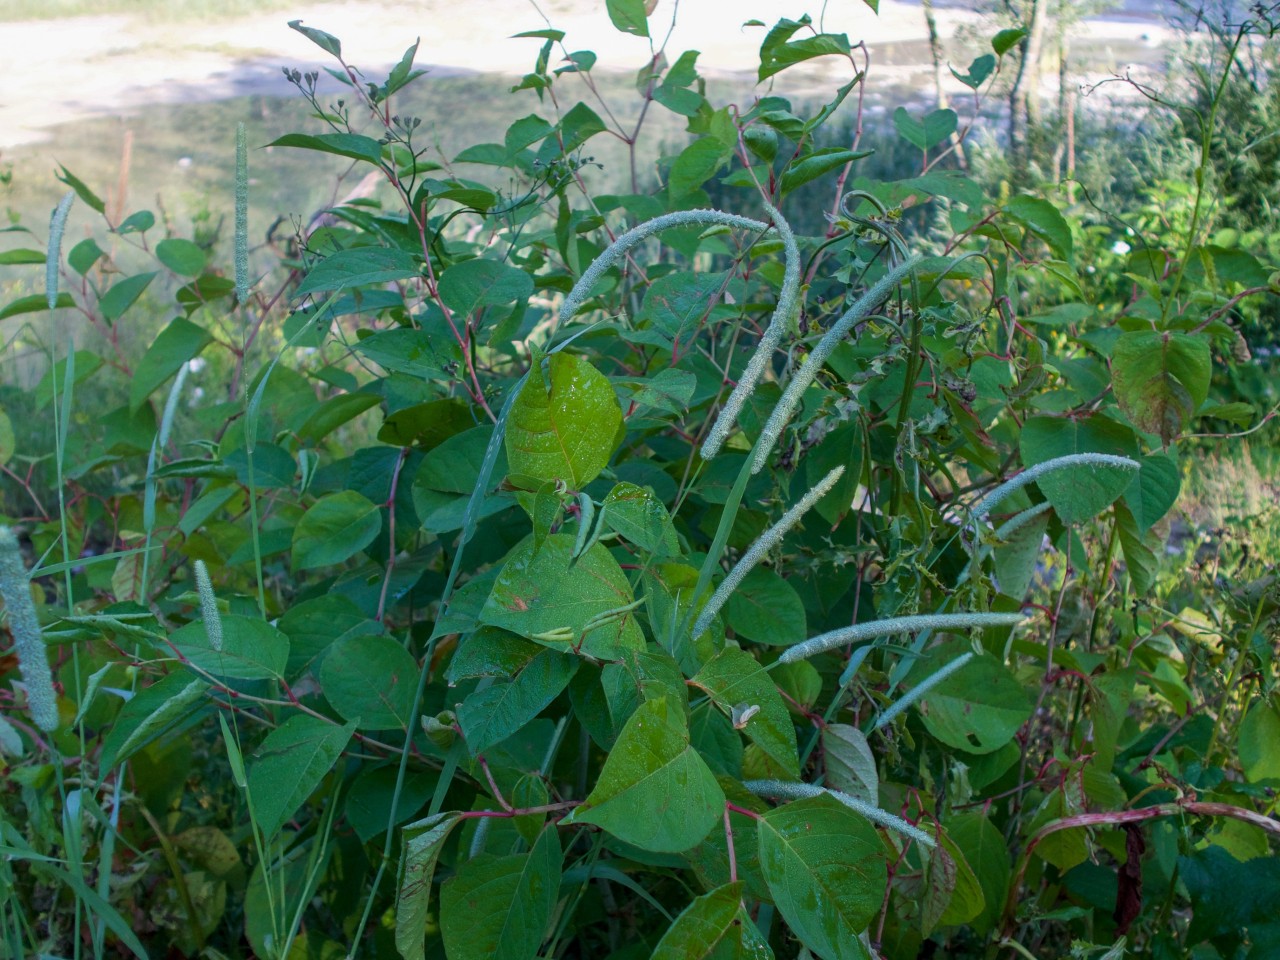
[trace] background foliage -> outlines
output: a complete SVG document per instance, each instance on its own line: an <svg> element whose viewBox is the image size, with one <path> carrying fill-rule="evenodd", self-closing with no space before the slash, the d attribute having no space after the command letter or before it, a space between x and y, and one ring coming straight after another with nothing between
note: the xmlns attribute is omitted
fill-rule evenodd
<svg viewBox="0 0 1280 960"><path fill-rule="evenodd" d="M850 80L819 105L762 92L751 104L709 101L694 52L666 51L641 0L608 0L617 29L654 38L634 124L616 122L584 53L553 28L513 95L526 113L490 139L444 157L396 98L417 78L413 46L388 77L365 77L327 32L291 23L331 57L343 97L317 94L318 75L289 71L314 121L272 145L338 157L369 184L283 240L252 240L239 215L230 252L211 229L186 236L146 209L113 219L91 185L62 169L69 192L44 241L20 222L0 262L30 277L0 315L24 320L9 344L18 374L0 388L4 511L26 551L3 565L8 628L23 651L38 641L24 616L30 592L54 675L51 690L16 655L3 657L0 954L329 957L812 956L1270 956L1279 949L1274 807L1280 760L1277 700L1273 388L1265 361L1276 255L1269 196L1270 11L1216 30L1196 53L1188 95L1133 129L1147 157L1103 178L1106 138L1070 185L1051 181L1033 135L1008 165L996 143L955 145L974 125L951 109L896 111L879 156L862 139L859 47L803 18L759 25L761 83L815 57L847 58ZM975 92L975 123L1027 54L1028 29L1014 23L958 76ZM647 117L665 110L691 134L646 165ZM606 137L622 145L618 192L595 189ZM249 200L243 129L236 172L238 214ZM98 216L102 232L63 231Z"/></svg>

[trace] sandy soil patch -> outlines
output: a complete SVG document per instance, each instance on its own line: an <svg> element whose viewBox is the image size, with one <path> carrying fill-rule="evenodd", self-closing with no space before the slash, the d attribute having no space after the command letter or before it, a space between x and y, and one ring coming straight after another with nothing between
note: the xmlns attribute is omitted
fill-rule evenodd
<svg viewBox="0 0 1280 960"><path fill-rule="evenodd" d="M535 6L524 0L421 0L413 3L373 2L299 4L293 17L272 13L207 24L158 23L127 16L85 17L34 23L0 23L6 62L0 89L0 149L40 142L54 126L158 104L215 100L250 94L295 94L280 72L281 65L307 66L324 62L319 50L285 23L294 17L341 37L346 59L373 74L398 60L407 44L420 35L419 64L443 70L521 74L531 66L539 40L509 39L513 33L546 27ZM734 0L731 19L720 0L683 0L668 51L700 50L699 67L708 75L749 72L755 67L764 28L724 27L756 18L771 24L782 16L797 16L805 5L791 0ZM590 49L599 54L598 69L636 70L649 56L649 42L617 32L598 0L546 0L540 8L555 27L566 31L567 50ZM825 28L876 47L923 41L927 34L919 5L898 0L881 0L879 17L857 0L829 4ZM1079 29L1090 44L1158 45L1168 39L1168 32L1152 23L1093 19ZM937 15L945 38L978 21L974 13L942 8ZM850 68L829 58L795 78L813 84L828 81L835 69L842 81ZM660 37L669 23L672 0L662 0L651 21ZM918 73L920 66L875 68L882 80Z"/></svg>

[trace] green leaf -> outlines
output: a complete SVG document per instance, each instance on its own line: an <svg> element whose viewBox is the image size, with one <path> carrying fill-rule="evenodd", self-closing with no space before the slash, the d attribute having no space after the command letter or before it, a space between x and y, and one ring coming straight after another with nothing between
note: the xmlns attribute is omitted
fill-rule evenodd
<svg viewBox="0 0 1280 960"><path fill-rule="evenodd" d="M592 621L633 604L634 596L627 578L609 551L599 542L573 561L575 537L564 534L548 535L541 548L535 551L532 536L524 540L508 557L481 612L481 621L565 652L581 641L580 653L601 660L620 660L627 650L642 649L645 640L630 610L583 633ZM548 638L552 633L562 639Z"/></svg>
<svg viewBox="0 0 1280 960"><path fill-rule="evenodd" d="M903 108L898 106L893 117L895 126L902 137L920 150L929 150L941 143L956 131L958 124L957 114L949 109L935 110L925 115L922 120L916 118Z"/></svg>
<svg viewBox="0 0 1280 960"><path fill-rule="evenodd" d="M994 567L1000 591L1004 595L1020 601L1025 597L1043 552L1043 538L1049 522L1049 515L1043 514L1032 519L1014 532L1005 543L996 545L992 553Z"/></svg>
<svg viewBox="0 0 1280 960"><path fill-rule="evenodd" d="M869 955L858 938L881 908L888 879L882 844L869 822L827 794L794 802L771 810L758 820L760 868L780 914L803 944L825 960L867 960Z"/></svg>
<svg viewBox="0 0 1280 960"><path fill-rule="evenodd" d="M175 374L182 366L200 353L214 339L205 329L181 317L176 317L157 336L138 363L130 380L130 411L137 411L153 392Z"/></svg>
<svg viewBox="0 0 1280 960"><path fill-rule="evenodd" d="M426 931L430 917L429 905L433 874L444 844L453 828L461 819L456 813L442 813L433 815L408 825L403 829L404 843L400 869L395 919L395 944L404 960L424 960Z"/></svg>
<svg viewBox="0 0 1280 960"><path fill-rule="evenodd" d="M643 488L631 483L621 482L614 486L602 503L602 514L606 523L616 532L652 556L674 555L679 548L671 518L665 507L649 488Z"/></svg>
<svg viewBox="0 0 1280 960"><path fill-rule="evenodd" d="M161 240L156 246L155 253L158 259L171 271L182 276L199 277L206 266L206 255L204 250L189 240L178 238Z"/></svg>
<svg viewBox="0 0 1280 960"><path fill-rule="evenodd" d="M11 419L4 410L0 407L0 467L7 465L16 451L16 439Z"/></svg>
<svg viewBox="0 0 1280 960"><path fill-rule="evenodd" d="M1026 28L1019 27L1000 30L992 40L992 47L998 57L1003 57L1006 53L1023 40L1028 32Z"/></svg>
<svg viewBox="0 0 1280 960"><path fill-rule="evenodd" d="M783 173L781 179L781 191L784 195L801 186L819 178L852 162L872 154L870 150L856 151L844 148L822 148L789 165Z"/></svg>
<svg viewBox="0 0 1280 960"><path fill-rule="evenodd" d="M446 367L462 358L455 342L443 343L427 330L412 328L396 328L375 333L356 342L353 349L389 372L406 374L423 379L447 379Z"/></svg>
<svg viewBox="0 0 1280 960"><path fill-rule="evenodd" d="M1012 218L1047 244L1053 252L1063 260L1070 261L1073 251L1073 244L1070 226L1055 206L1046 200L1021 194L1011 199L1004 209Z"/></svg>
<svg viewBox="0 0 1280 960"><path fill-rule="evenodd" d="M1186 422L1206 400L1212 373L1212 360L1208 339L1200 336L1158 331L1140 331L1123 334L1116 342L1112 354L1113 387L1121 408L1139 429L1156 435L1167 445L1180 434Z"/></svg>
<svg viewBox="0 0 1280 960"><path fill-rule="evenodd" d="M739 724L746 734L790 777L799 778L799 762L795 729L786 705L769 675L755 658L741 648L725 647L689 682L707 693L719 709Z"/></svg>
<svg viewBox="0 0 1280 960"><path fill-rule="evenodd" d="M542 649L508 682L500 683L478 690L457 706L457 718L472 757L478 757L492 746L505 740L528 724L566 688L578 668L579 660L570 655L547 649Z"/></svg>
<svg viewBox="0 0 1280 960"><path fill-rule="evenodd" d="M277 679L283 677L289 654L289 641L287 636L263 620L237 614L224 614L222 618L223 644L219 652L210 646L203 622L198 621L187 624L172 634L168 641L194 666L213 676L235 679Z"/></svg>
<svg viewBox="0 0 1280 960"><path fill-rule="evenodd" d="M622 425L622 413L609 381L585 360L565 353L556 353L547 359L549 382L544 376L541 364L535 362L527 380L510 411L505 439L509 468L513 474L541 481L562 481L572 490L580 490L605 468L616 445L616 437Z"/></svg>
<svg viewBox="0 0 1280 960"><path fill-rule="evenodd" d="M687 722L681 706L664 697L644 701L627 722L609 755L593 791L563 822L595 824L621 840L645 850L661 852L682 852L700 842L723 815L725 796L710 770L690 744Z"/></svg>
<svg viewBox="0 0 1280 960"><path fill-rule="evenodd" d="M938 841L937 847L921 854L925 861L924 890L921 902L921 933L927 937L939 926L954 926L968 922L982 911L985 905L984 892L960 849L946 833L936 827L932 830Z"/></svg>
<svg viewBox="0 0 1280 960"><path fill-rule="evenodd" d="M1043 416L1030 417L1024 424L1020 438L1021 457L1024 466L1030 466L1062 456L1090 452L1135 457L1137 453L1137 439L1128 428L1099 414L1077 420ZM1037 484L1064 523L1075 523L1095 516L1118 498L1133 480L1133 471L1114 467L1099 466L1055 471L1037 479Z"/></svg>
<svg viewBox="0 0 1280 960"><path fill-rule="evenodd" d="M385 635L346 637L333 644L320 667L319 679L325 698L341 716L363 730L405 730L415 721L411 714L420 669L412 655L395 639Z"/></svg>
<svg viewBox="0 0 1280 960"><path fill-rule="evenodd" d="M639 313L636 318L637 323L647 321L667 337L677 342L686 342L696 331L715 305L726 279L725 272L703 273L679 271L657 278L648 287Z"/></svg>
<svg viewBox="0 0 1280 960"><path fill-rule="evenodd" d="M99 300L99 309L105 319L110 323L117 321L141 295L157 274L157 272L149 272L129 277L117 282L103 294Z"/></svg>
<svg viewBox="0 0 1280 960"><path fill-rule="evenodd" d="M56 174L57 179L72 188L76 195L92 209L99 214L105 213L105 204L99 197L65 167L60 165L60 172Z"/></svg>
<svg viewBox="0 0 1280 960"><path fill-rule="evenodd" d="M67 255L67 262L80 276L85 276L98 260L106 254L92 238L86 238L75 245Z"/></svg>
<svg viewBox="0 0 1280 960"><path fill-rule="evenodd" d="M311 670L327 653L336 641L349 637L375 635L383 632L382 625L371 619L350 599L340 594L326 594L292 605L278 621L279 629L287 635L291 642L286 676L291 679Z"/></svg>
<svg viewBox="0 0 1280 960"><path fill-rule="evenodd" d="M337 251L312 268L294 293L297 298L314 292L346 289L373 284L379 284L418 277L419 270L414 258L403 250L385 247L363 247Z"/></svg>
<svg viewBox="0 0 1280 960"><path fill-rule="evenodd" d="M439 279L439 290L441 298L454 313L464 316L481 307L506 304L527 299L534 291L533 279L522 270L497 260L473 259L456 264L446 269Z"/></svg>
<svg viewBox="0 0 1280 960"><path fill-rule="evenodd" d="M301 20L293 20L288 22L288 26L309 39L323 50L336 58L341 58L341 44L339 39L324 31L315 28L304 26Z"/></svg>
<svg viewBox="0 0 1280 960"><path fill-rule="evenodd" d="M374 394L354 393L347 393L330 397L316 405L310 414L297 431L298 438L307 443L315 443L322 440L340 426L381 403L381 398Z"/></svg>
<svg viewBox="0 0 1280 960"><path fill-rule="evenodd" d="M1158 452L1141 457L1140 469L1122 496L1139 528L1145 531L1163 518L1176 501L1180 491L1181 477L1176 461L1166 453Z"/></svg>
<svg viewBox="0 0 1280 960"><path fill-rule="evenodd" d="M699 188L712 177L730 155L730 150L716 137L702 137L688 145L676 158L672 164L668 178L669 197L680 198Z"/></svg>
<svg viewBox="0 0 1280 960"><path fill-rule="evenodd" d="M998 921L1005 904L1011 871L1008 849L1002 834L983 813L975 811L953 817L946 822L947 835L963 855L973 874L983 896L983 907L967 921L980 935L990 931Z"/></svg>
<svg viewBox="0 0 1280 960"><path fill-rule="evenodd" d="M119 712L104 740L98 768L106 772L193 717L200 709L209 684L185 671L176 671L136 693Z"/></svg>
<svg viewBox="0 0 1280 960"><path fill-rule="evenodd" d="M456 874L442 886L440 927L446 954L452 960L533 960L549 928L559 895L563 857L556 825L544 829L529 854L504 857L481 855L461 863Z"/></svg>
<svg viewBox="0 0 1280 960"><path fill-rule="evenodd" d="M1259 699L1252 704L1239 728L1237 749L1242 769L1249 782L1254 783L1266 780L1280 780L1280 714L1267 700Z"/></svg>
<svg viewBox="0 0 1280 960"><path fill-rule="evenodd" d="M606 0L606 7L609 17L615 28L624 33L640 37L649 37L649 33L645 0Z"/></svg>
<svg viewBox="0 0 1280 960"><path fill-rule="evenodd" d="M10 317L30 313L43 312L48 309L47 297L43 294L35 294L13 300L0 309L0 321ZM59 293L56 302L56 308L60 309L71 308L75 306L75 302L69 293L64 291Z"/></svg>
<svg viewBox="0 0 1280 960"><path fill-rule="evenodd" d="M134 233L144 233L155 225L155 215L146 210L133 213L115 228L115 232L120 235L126 235Z"/></svg>
<svg viewBox="0 0 1280 960"><path fill-rule="evenodd" d="M341 563L360 552L376 538L382 527L382 518L378 506L356 491L346 490L320 497L302 516L293 532L292 545L292 560L294 570L312 569Z"/></svg>
<svg viewBox="0 0 1280 960"><path fill-rule="evenodd" d="M46 260L45 254L37 250L20 248L0 252L0 266L11 265L44 264Z"/></svg>
<svg viewBox="0 0 1280 960"><path fill-rule="evenodd" d="M273 837L298 810L334 766L356 727L351 723L340 726L314 716L295 713L269 734L254 753L248 775L248 789L253 805L253 817L265 837Z"/></svg>
<svg viewBox="0 0 1280 960"><path fill-rule="evenodd" d="M385 832L391 812L391 805L398 776L398 764L394 763L382 766L365 766L353 782L345 798L344 816L361 841L366 843ZM430 800L439 777L434 770L408 770L396 804L394 822L399 825L413 816Z"/></svg>
<svg viewBox="0 0 1280 960"><path fill-rule="evenodd" d="M761 46L758 80L762 81L795 64L818 57L828 55L848 56L851 48L847 36L843 34L819 34L791 42L796 32L811 24L811 18L807 14L798 20L780 19L767 35Z"/></svg>
<svg viewBox="0 0 1280 960"><path fill-rule="evenodd" d="M772 570L764 567L758 567L748 573L740 585L731 595L725 609L726 622L740 638L767 645L788 646L805 640L808 636L805 612L803 602L793 586Z"/></svg>
<svg viewBox="0 0 1280 960"><path fill-rule="evenodd" d="M414 507L423 528L434 533L447 532L461 528L471 495L478 482L488 443L493 431L492 427L480 426L449 437L429 452L415 475L412 487ZM488 496L481 505L477 519L482 519L510 506L510 497L504 496ZM501 450L491 475L501 477L506 471L505 457Z"/></svg>
<svg viewBox="0 0 1280 960"><path fill-rule="evenodd" d="M1026 690L1009 669L993 656L985 654L976 657L928 691L916 706L928 731L943 744L974 754L989 754L1010 742L1031 714L1033 706ZM960 640L934 647L913 665L905 684L911 688L972 648L968 641Z"/></svg>
<svg viewBox="0 0 1280 960"><path fill-rule="evenodd" d="M651 954L651 960L709 960L742 955L742 940L755 927L748 918L745 922L740 920L743 883L737 882L719 887L693 900L667 930ZM771 952L762 955L772 957Z"/></svg>
<svg viewBox="0 0 1280 960"><path fill-rule="evenodd" d="M826 776L825 785L874 805L879 805L879 778L875 759L865 735L856 727L846 724L831 723L822 728L821 738Z"/></svg>
<svg viewBox="0 0 1280 960"><path fill-rule="evenodd" d="M983 54L974 60L966 74L962 74L950 67L952 75L962 83L972 89L978 89L993 72L997 64L996 58L990 54Z"/></svg>

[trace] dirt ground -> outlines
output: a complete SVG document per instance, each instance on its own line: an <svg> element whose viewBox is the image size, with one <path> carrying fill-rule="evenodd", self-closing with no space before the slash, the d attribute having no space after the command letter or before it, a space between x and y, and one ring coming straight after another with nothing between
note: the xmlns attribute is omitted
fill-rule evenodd
<svg viewBox="0 0 1280 960"><path fill-rule="evenodd" d="M342 38L344 57L372 74L397 61L415 36L421 37L417 63L442 70L521 74L531 66L540 40L510 38L514 33L553 26L566 32L566 50L595 50L599 69L636 70L650 55L649 41L617 32L599 0L465 0L419 0L415 2L299 3L292 17L273 13L207 23L158 22L131 16L82 17L42 22L0 23L0 36L6 60L0 87L0 150L37 144L55 127L150 105L215 100L251 94L294 94L279 70L283 63L303 68L324 62L322 52L285 23L295 17ZM722 0L682 0L667 51L700 50L699 68L707 75L748 72L756 66L763 27L724 27L756 18L772 25L781 16L797 17L807 8L802 0L734 0L732 19L726 16ZM925 64L925 24L919 5L898 0L880 0L878 17L860 0L828 2L824 28L869 43L874 71L882 80L918 75ZM1095 19L1078 25L1074 42L1101 52L1096 80L1127 65L1170 40L1169 31L1153 22ZM962 70L969 64L956 33L971 27L973 38L989 35L972 12L943 8L938 11L939 27ZM650 21L660 39L669 25L675 0L661 0ZM825 69L844 67L828 58L805 67L811 81L823 82Z"/></svg>

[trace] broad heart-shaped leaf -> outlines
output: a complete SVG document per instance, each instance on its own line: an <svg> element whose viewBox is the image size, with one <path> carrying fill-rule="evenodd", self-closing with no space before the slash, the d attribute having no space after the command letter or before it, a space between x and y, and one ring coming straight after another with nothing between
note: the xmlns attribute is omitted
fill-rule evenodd
<svg viewBox="0 0 1280 960"><path fill-rule="evenodd" d="M736 958L772 959L772 951L762 940L753 922L743 915L741 903L744 884L737 882L719 887L695 899L676 919L654 949L650 960L732 960Z"/></svg>
<svg viewBox="0 0 1280 960"><path fill-rule="evenodd" d="M415 510L423 528L432 533L441 533L460 529L463 525L467 506L480 476L493 428L489 426L479 426L450 436L429 452L418 469L412 484L412 494ZM477 520L482 519L510 506L510 497L490 495L482 502ZM492 471L492 483L506 472L506 455L499 449L498 458Z"/></svg>
<svg viewBox="0 0 1280 960"><path fill-rule="evenodd" d="M1080 420L1040 416L1031 417L1024 423L1020 439L1021 458L1025 467L1066 455L1090 452L1133 457L1137 456L1137 440L1131 429L1105 417L1095 415ZM1091 518L1111 504L1126 490L1133 478L1132 470L1105 466L1079 467L1051 472L1038 479L1037 484L1064 523L1074 523Z"/></svg>
<svg viewBox="0 0 1280 960"><path fill-rule="evenodd" d="M585 801L564 822L595 824L621 840L645 850L677 853L691 848L703 839L723 814L725 795L704 761L691 746L687 722L681 705L662 696L642 703L628 721L608 757L596 785Z"/></svg>
<svg viewBox="0 0 1280 960"><path fill-rule="evenodd" d="M850 420L837 426L806 452L804 460L806 481L810 488L815 486L837 466L844 466L844 471L828 493L817 502L815 509L819 515L833 525L838 524L849 511L861 478L864 434L859 422Z"/></svg>
<svg viewBox="0 0 1280 960"><path fill-rule="evenodd" d="M717 137L706 136L694 141L685 148L672 163L668 178L669 195L673 198L682 197L697 189L715 174L724 161L730 156L731 152Z"/></svg>
<svg viewBox="0 0 1280 960"><path fill-rule="evenodd" d="M440 277L439 290L441 298L454 313L464 316L481 307L493 305L503 305L528 298L534 291L533 279L524 271L498 260L473 259L449 266Z"/></svg>
<svg viewBox="0 0 1280 960"><path fill-rule="evenodd" d="M347 790L344 805L344 817L361 841L366 842L385 833L389 819L398 776L398 764L393 762L382 766L365 765ZM396 804L394 822L398 824L411 819L431 798L438 780L438 772L430 770L407 770Z"/></svg>
<svg viewBox="0 0 1280 960"><path fill-rule="evenodd" d="M423 960L425 953L425 934L430 915L429 908L432 880L436 864L448 835L461 818L455 813L439 813L407 825L403 829L404 843L401 860L396 909L395 940L397 949L404 960Z"/></svg>
<svg viewBox="0 0 1280 960"><path fill-rule="evenodd" d="M799 778L798 750L794 727L787 707L769 675L755 658L740 648L726 647L689 682L706 692L723 713L735 719L739 716L749 715L744 728L745 733L791 777Z"/></svg>
<svg viewBox="0 0 1280 960"><path fill-rule="evenodd" d="M927 938L937 926L948 926L966 923L983 911L985 904L984 892L960 848L944 831L932 830L939 844L933 849L922 853L926 862L921 911L922 934Z"/></svg>
<svg viewBox="0 0 1280 960"><path fill-rule="evenodd" d="M1065 219L1055 206L1044 199L1021 195L1011 199L1006 206L1006 212L1015 220L1046 243L1062 260L1070 261L1073 251L1071 230Z"/></svg>
<svg viewBox="0 0 1280 960"><path fill-rule="evenodd" d="M991 753L1009 743L1031 714L1033 705L1025 689L1008 669L994 657L986 654L975 658L928 691L916 706L929 732L943 744L975 754ZM914 686L971 649L969 642L961 639L932 648L927 656L920 658L907 675L907 687Z"/></svg>
<svg viewBox="0 0 1280 960"><path fill-rule="evenodd" d="M182 276L197 277L202 273L206 263L206 253L201 247L189 240L178 238L168 238L156 244L155 252L158 259L173 272Z"/></svg>
<svg viewBox="0 0 1280 960"><path fill-rule="evenodd" d="M564 534L549 535L537 551L530 536L510 553L482 610L481 621L528 638L557 650L568 651L581 641L580 652L599 660L620 660L626 650L638 650L644 647L644 638L630 610L583 633L592 620L631 604L634 599L628 579L605 546L597 543L573 562L574 537Z"/></svg>
<svg viewBox="0 0 1280 960"><path fill-rule="evenodd" d="M1212 373L1212 358L1207 337L1159 331L1141 331L1123 334L1115 343L1112 354L1113 387L1120 406L1139 429L1158 435L1166 446L1181 433L1185 423L1206 400Z"/></svg>
<svg viewBox="0 0 1280 960"><path fill-rule="evenodd" d="M219 677L237 679L270 679L283 677L289 654L289 641L286 635L260 618L229 614L221 617L223 638L222 650L216 651L210 646L203 622L197 621L185 625L170 636L169 641L192 665L209 674Z"/></svg>
<svg viewBox="0 0 1280 960"><path fill-rule="evenodd" d="M946 824L947 835L963 855L973 874L984 900L981 910L966 921L981 934L990 930L998 920L1005 903L1010 874L1010 864L1008 848L1002 833L980 811L972 811L949 819Z"/></svg>
<svg viewBox="0 0 1280 960"><path fill-rule="evenodd" d="M98 769L106 772L164 734L168 733L196 714L209 685L184 670L174 672L139 692L121 709L104 741Z"/></svg>
<svg viewBox="0 0 1280 960"><path fill-rule="evenodd" d="M412 722L411 711L418 678L418 664L399 642L388 636L351 636L334 644L321 665L319 679L324 696L340 715L365 730L407 729Z"/></svg>
<svg viewBox="0 0 1280 960"><path fill-rule="evenodd" d="M501 857L482 854L461 864L456 874L442 886L440 927L446 954L452 960L533 960L548 931L559 893L563 859L557 828L554 824L544 828L529 854Z"/></svg>
<svg viewBox="0 0 1280 960"><path fill-rule="evenodd" d="M867 802L878 805L879 789L878 771L875 759L865 735L856 727L850 725L831 723L822 728L822 742L826 776L825 785Z"/></svg>
<svg viewBox="0 0 1280 960"><path fill-rule="evenodd" d="M808 636L803 602L794 588L774 571L763 567L759 567L749 572L731 596L725 609L726 622L740 638L768 645L785 646L801 642Z"/></svg>
<svg viewBox="0 0 1280 960"><path fill-rule="evenodd" d="M917 148L923 150L928 150L941 143L956 131L958 123L957 113L949 109L934 110L924 116L922 120L913 116L901 106L895 110L893 118L895 126L902 137Z"/></svg>
<svg viewBox="0 0 1280 960"><path fill-rule="evenodd" d="M762 872L780 914L803 944L824 960L866 960L869 955L858 938L881 907L888 878L882 844L869 822L827 794L776 807L758 820L759 849Z"/></svg>
<svg viewBox="0 0 1280 960"><path fill-rule="evenodd" d="M382 527L382 520L379 508L360 493L350 490L345 490L322 497L305 512L293 531L292 541L293 566L295 570L313 569L343 562L361 551L376 538Z"/></svg>
<svg viewBox="0 0 1280 960"><path fill-rule="evenodd" d="M272 837L306 800L337 761L356 727L351 723L340 726L314 716L294 714L268 736L254 753L248 776L248 787L252 800L255 820L265 836Z"/></svg>
<svg viewBox="0 0 1280 960"><path fill-rule="evenodd" d="M626 482L619 482L602 501L601 513L606 523L625 538L652 556L674 555L679 548L670 514L651 490Z"/></svg>
<svg viewBox="0 0 1280 960"><path fill-rule="evenodd" d="M142 294L158 272L148 272L123 279L117 282L99 298L99 309L106 320L110 323L117 321Z"/></svg>
<svg viewBox="0 0 1280 960"><path fill-rule="evenodd" d="M1259 699L1253 703L1239 729L1238 742L1238 752L1243 772L1251 783L1267 780L1280 780L1280 714L1268 701Z"/></svg>
<svg viewBox="0 0 1280 960"><path fill-rule="evenodd" d="M585 360L563 353L556 353L545 360L550 379L544 378L543 365L535 361L525 384L510 411L505 439L509 468L512 474L541 481L562 481L576 491L596 477L609 462L622 421L622 413L610 382Z"/></svg>
<svg viewBox="0 0 1280 960"><path fill-rule="evenodd" d="M267 146L279 146L300 148L365 161L376 164L381 160L382 146L373 138L361 135L339 133L314 135L291 133L279 138Z"/></svg>
<svg viewBox="0 0 1280 960"><path fill-rule="evenodd" d="M1048 513L1035 517L1012 533L1005 542L994 547L992 554L998 585L1001 593L1020 602L1024 597L1033 577L1042 552L1043 537L1049 521Z"/></svg>
<svg viewBox="0 0 1280 960"><path fill-rule="evenodd" d="M612 23L621 32L641 37L649 37L647 20L646 0L606 0L606 9Z"/></svg>
<svg viewBox="0 0 1280 960"><path fill-rule="evenodd" d="M475 691L457 707L457 718L472 757L478 757L490 747L505 740L528 724L565 689L576 671L580 661L571 655L541 648L537 655L508 682L498 683Z"/></svg>
<svg viewBox="0 0 1280 960"><path fill-rule="evenodd" d="M130 380L130 409L136 411L151 393L212 342L212 337L205 329L183 318L174 319L154 340L135 369Z"/></svg>
<svg viewBox="0 0 1280 960"><path fill-rule="evenodd" d="M637 322L649 321L655 329L674 341L685 343L716 304L726 279L725 272L700 273L680 271L662 276L653 281L646 291L641 309L636 318Z"/></svg>
<svg viewBox="0 0 1280 960"><path fill-rule="evenodd" d="M428 330L409 328L396 328L379 332L358 341L353 347L356 351L391 372L404 373L423 379L444 378L446 366L461 360L461 353L453 340L443 341Z"/></svg>
<svg viewBox="0 0 1280 960"><path fill-rule="evenodd" d="M295 298L320 291L330 291L378 283L384 283L416 277L419 273L417 264L409 253L398 249L383 247L359 247L338 251L317 264L306 276L295 292Z"/></svg>

